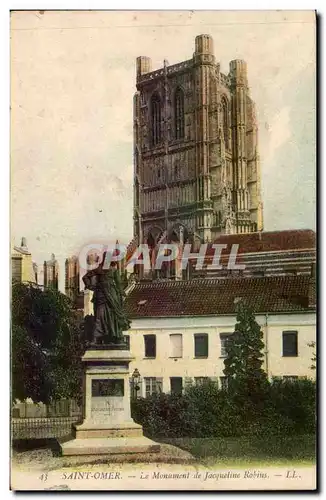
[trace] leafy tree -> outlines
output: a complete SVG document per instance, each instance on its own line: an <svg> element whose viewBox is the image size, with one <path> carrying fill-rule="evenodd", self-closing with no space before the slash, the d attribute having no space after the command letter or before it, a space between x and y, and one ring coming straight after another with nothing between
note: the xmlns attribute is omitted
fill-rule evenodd
<svg viewBox="0 0 326 500"><path fill-rule="evenodd" d="M263 334L259 325L256 321L254 313L247 307L242 300L237 305L237 321L234 332L226 347L227 356L224 362L225 367L224 372L228 382L228 391L239 410L247 415L248 421L257 417L263 409L266 398L269 385L266 373L263 368L263 353L262 351L264 347Z"/></svg>
<svg viewBox="0 0 326 500"><path fill-rule="evenodd" d="M313 348L312 359L311 357L312 365L310 367L311 370L315 370L316 368L316 360L317 362L316 355L316 342L314 341L312 341L307 344L307 345L312 348Z"/></svg>
<svg viewBox="0 0 326 500"><path fill-rule="evenodd" d="M42 402L47 403L52 400L63 398L80 398L82 369L81 362L81 356L84 350L84 335L81 324L72 308L70 299L56 290L50 288L44 290L34 284L14 283L12 289L12 350L11 354L12 364L12 398L23 400L30 398L35 402Z"/></svg>

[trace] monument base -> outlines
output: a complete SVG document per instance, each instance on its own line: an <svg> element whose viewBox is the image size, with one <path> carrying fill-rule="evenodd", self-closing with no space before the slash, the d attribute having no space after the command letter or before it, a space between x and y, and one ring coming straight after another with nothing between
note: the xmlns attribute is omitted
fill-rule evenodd
<svg viewBox="0 0 326 500"><path fill-rule="evenodd" d="M85 364L84 393L84 420L82 424L73 425L72 434L73 439L65 442L59 441L60 452L63 456L86 455L98 455L156 453L160 451L160 445L143 436L142 426L134 422L130 414L129 364L133 357L126 349L105 346L105 349L90 349L86 351L82 359Z"/></svg>
<svg viewBox="0 0 326 500"><path fill-rule="evenodd" d="M96 438L75 439L64 443L60 443L61 453L64 456L87 455L108 455L149 453L160 452L160 445L143 436L139 437Z"/></svg>
<svg viewBox="0 0 326 500"><path fill-rule="evenodd" d="M142 437L143 433L142 426L132 421L128 422L124 422L117 424L96 424L84 422L80 425L73 425L73 435L76 439L97 438L107 438L112 437L116 438L125 437Z"/></svg>

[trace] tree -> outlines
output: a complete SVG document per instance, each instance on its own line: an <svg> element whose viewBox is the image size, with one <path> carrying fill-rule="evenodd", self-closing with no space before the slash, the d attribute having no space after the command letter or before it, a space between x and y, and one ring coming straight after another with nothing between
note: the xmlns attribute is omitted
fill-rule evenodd
<svg viewBox="0 0 326 500"><path fill-rule="evenodd" d="M12 350L11 354L12 364L12 398L22 400L30 398L35 402L42 402L47 403L53 400L63 398L79 398L81 390L81 379L82 375L81 356L84 350L84 335L81 324L72 308L72 304L69 298L56 290L50 288L44 290L34 284L14 283L12 289Z"/></svg>
<svg viewBox="0 0 326 500"><path fill-rule="evenodd" d="M312 365L310 367L311 370L316 370L316 360L317 362L316 353L316 342L314 341L312 341L307 344L307 345L312 348L313 348L312 359L311 357Z"/></svg>
<svg viewBox="0 0 326 500"><path fill-rule="evenodd" d="M227 357L224 361L224 373L227 378L228 384L228 391L241 412L246 412L248 416L254 418L254 414L258 415L263 408L267 389L269 385L266 373L263 368L263 353L262 351L264 347L263 334L259 325L256 321L254 313L247 307L242 300L237 305L237 322L235 326L235 331L226 346Z"/></svg>

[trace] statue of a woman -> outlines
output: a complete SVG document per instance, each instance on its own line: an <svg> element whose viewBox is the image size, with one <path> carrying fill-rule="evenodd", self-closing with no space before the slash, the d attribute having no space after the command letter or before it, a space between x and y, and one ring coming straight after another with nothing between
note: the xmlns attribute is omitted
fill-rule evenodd
<svg viewBox="0 0 326 500"><path fill-rule="evenodd" d="M112 263L108 269L103 269L106 255L104 254L101 264L95 269L87 272L83 279L86 288L94 292L92 301L94 306L94 318L95 320L92 344L124 344L123 331L130 329L130 323L124 310L123 300L124 294L120 280L120 276L115 263Z"/></svg>

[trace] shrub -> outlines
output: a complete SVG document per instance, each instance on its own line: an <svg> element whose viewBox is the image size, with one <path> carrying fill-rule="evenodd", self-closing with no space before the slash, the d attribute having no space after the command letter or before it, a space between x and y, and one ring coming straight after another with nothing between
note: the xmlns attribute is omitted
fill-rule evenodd
<svg viewBox="0 0 326 500"><path fill-rule="evenodd" d="M267 387L257 414L257 405L250 411L250 403L240 406L236 396L224 390L219 390L216 384L210 382L200 386L190 386L183 395L160 394L132 401L132 417L143 426L145 434L152 438L164 437L168 438L183 437L205 438L210 437L255 436L308 434L315 432L315 382L307 379L293 381L275 380Z"/></svg>

